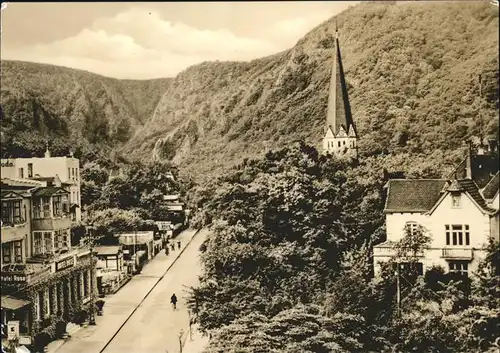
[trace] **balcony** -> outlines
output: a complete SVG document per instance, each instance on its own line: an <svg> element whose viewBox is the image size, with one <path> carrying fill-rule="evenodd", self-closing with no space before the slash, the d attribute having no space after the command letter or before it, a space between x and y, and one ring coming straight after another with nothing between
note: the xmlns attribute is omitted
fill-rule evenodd
<svg viewBox="0 0 500 353"><path fill-rule="evenodd" d="M473 249L469 248L445 248L443 249L442 250L442 258L452 260L469 260L469 261L473 259Z"/></svg>
<svg viewBox="0 0 500 353"><path fill-rule="evenodd" d="M373 256L376 257L394 257L397 255L395 247L394 248L395 243L391 241L386 241L373 247ZM418 257L424 257L424 255L423 251L419 251L414 255L411 250L406 253L401 257L411 258L415 256Z"/></svg>
<svg viewBox="0 0 500 353"><path fill-rule="evenodd" d="M69 228L71 225L71 219L68 217L63 217L59 218L50 218L32 219L32 231L48 230L47 231L51 230Z"/></svg>
<svg viewBox="0 0 500 353"><path fill-rule="evenodd" d="M25 235L29 233L28 230L27 223L24 221L17 223L2 223L1 230L2 239L1 242L4 243L9 243L7 242L22 240Z"/></svg>

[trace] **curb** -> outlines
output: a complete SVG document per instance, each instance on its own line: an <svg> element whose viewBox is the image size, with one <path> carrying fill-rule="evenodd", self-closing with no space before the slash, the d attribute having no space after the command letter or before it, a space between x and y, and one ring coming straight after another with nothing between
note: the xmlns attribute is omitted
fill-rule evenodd
<svg viewBox="0 0 500 353"><path fill-rule="evenodd" d="M184 251L190 244L197 234L199 233L200 229L197 229L189 240L186 244L181 250L164 272L158 279L148 292L146 294L140 302L134 309L131 313L119 327L118 329L107 342L103 348L99 350L99 353L105 352L105 350L122 329L137 310L147 298L150 294L156 287L158 284L164 277L167 273Z"/></svg>

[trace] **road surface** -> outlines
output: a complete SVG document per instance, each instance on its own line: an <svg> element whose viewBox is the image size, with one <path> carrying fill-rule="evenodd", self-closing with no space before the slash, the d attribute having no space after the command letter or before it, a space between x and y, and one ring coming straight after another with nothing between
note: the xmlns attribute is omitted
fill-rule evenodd
<svg viewBox="0 0 500 353"><path fill-rule="evenodd" d="M134 277L123 289L106 301L104 308L104 316L98 318L107 320L99 320L98 325L84 329L57 350L57 353L120 353L124 352L147 353L179 353L179 334L181 329L188 335L189 317L185 302L186 297L185 286L192 286L198 284L198 277L201 273L201 265L199 261L199 248L208 234L208 230L201 230L192 240L181 255L165 274L165 270L172 261L166 260L173 255L166 256L162 253L158 255L143 270L141 274ZM174 292L178 298L177 309L175 312L170 303L170 297ZM179 239L187 241L190 235L180 234Z"/></svg>

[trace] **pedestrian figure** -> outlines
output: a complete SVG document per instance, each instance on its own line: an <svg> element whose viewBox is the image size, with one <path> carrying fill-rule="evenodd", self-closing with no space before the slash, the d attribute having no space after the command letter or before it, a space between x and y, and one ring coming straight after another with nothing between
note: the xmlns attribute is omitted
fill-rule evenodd
<svg viewBox="0 0 500 353"><path fill-rule="evenodd" d="M171 247L172 251L176 250L175 249L175 244L173 243L172 242Z"/></svg>
<svg viewBox="0 0 500 353"><path fill-rule="evenodd" d="M179 241L177 242L178 246L179 251L181 248L181 241Z"/></svg>
<svg viewBox="0 0 500 353"><path fill-rule="evenodd" d="M174 310L176 310L177 296L176 298L175 292L171 297L171 302Z"/></svg>
<svg viewBox="0 0 500 353"><path fill-rule="evenodd" d="M168 255L169 253L169 248L167 247L165 247L165 255Z"/></svg>

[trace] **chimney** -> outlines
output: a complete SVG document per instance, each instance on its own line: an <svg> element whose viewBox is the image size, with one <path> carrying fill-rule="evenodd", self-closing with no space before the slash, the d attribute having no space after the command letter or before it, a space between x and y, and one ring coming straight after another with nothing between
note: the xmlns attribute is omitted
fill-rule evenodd
<svg viewBox="0 0 500 353"><path fill-rule="evenodd" d="M471 163L472 157L472 142L469 142L468 145L466 159L466 179L472 179L472 167Z"/></svg>

